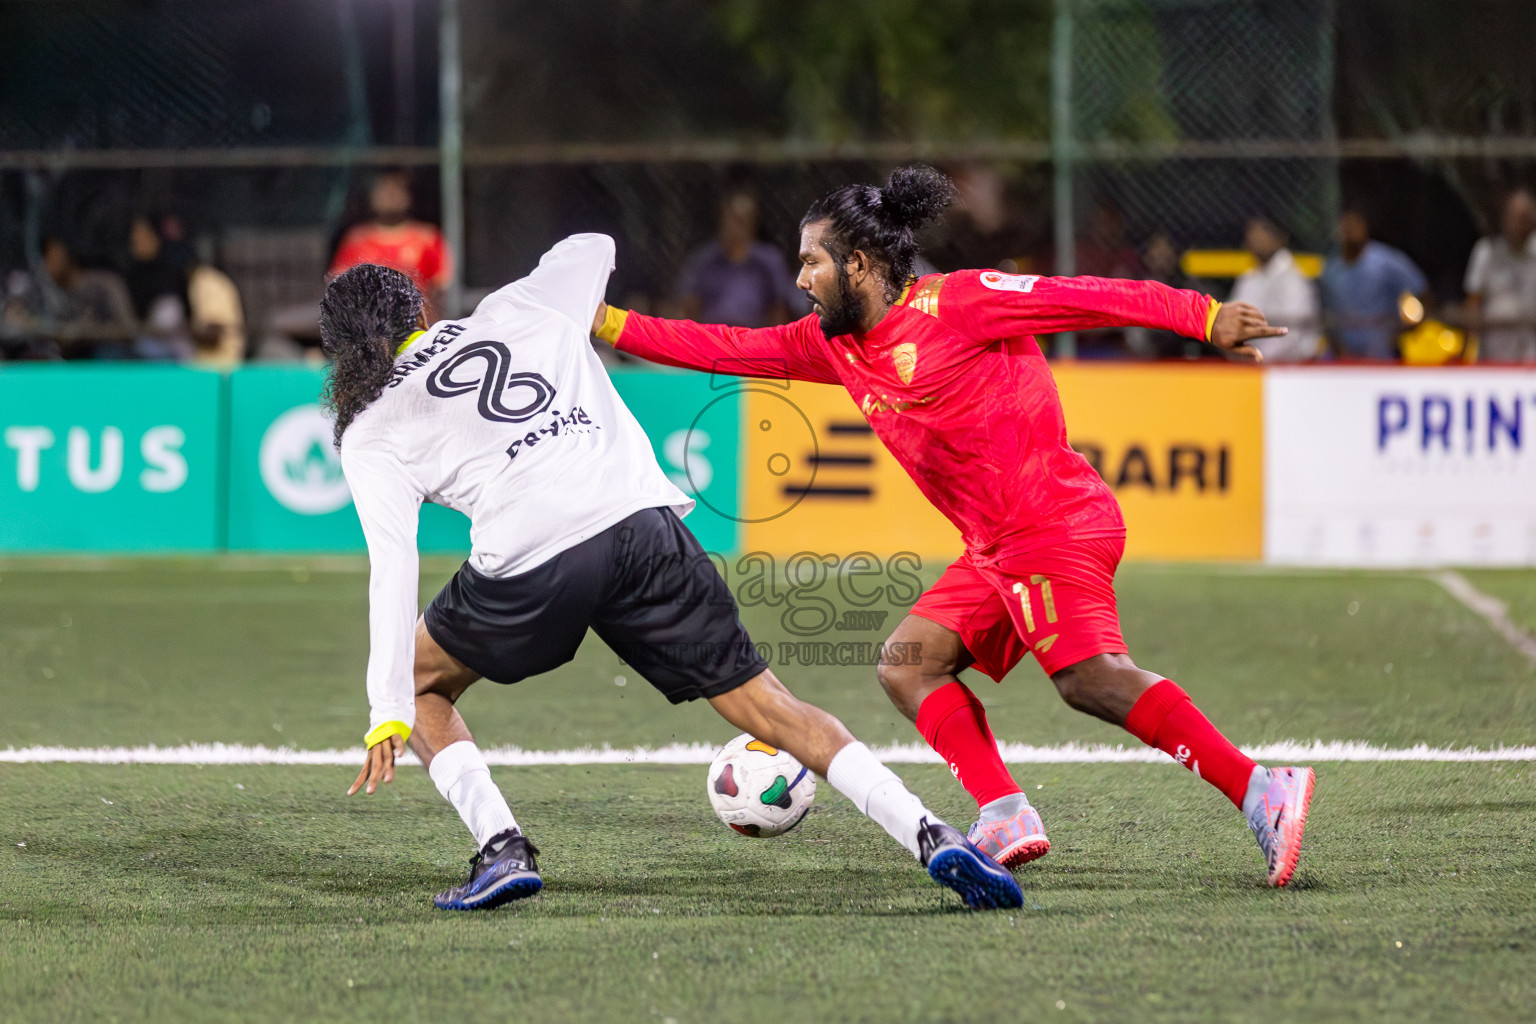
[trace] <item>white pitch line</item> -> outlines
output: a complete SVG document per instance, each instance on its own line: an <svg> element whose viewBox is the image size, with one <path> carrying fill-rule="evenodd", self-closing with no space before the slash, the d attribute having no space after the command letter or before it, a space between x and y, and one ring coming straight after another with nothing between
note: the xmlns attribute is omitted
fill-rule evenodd
<svg viewBox="0 0 1536 1024"><path fill-rule="evenodd" d="M1477 589L1461 574L1453 570L1443 570L1431 574L1431 578L1453 597L1484 620L1491 629L1536 666L1536 641L1509 618L1507 604Z"/></svg>
<svg viewBox="0 0 1536 1024"><path fill-rule="evenodd" d="M158 764L163 765L357 765L363 760L363 748L315 750L213 743L165 747L72 748L34 747L0 749L0 763ZM1403 748L1387 748L1361 741L1292 740L1243 748L1251 758L1269 763L1420 761L1433 762L1536 761L1536 746L1501 746L1487 749L1434 747L1424 744ZM659 764L664 765L702 765L710 762L718 748L711 744L671 744L654 748L585 748L550 751L526 750L515 747L494 747L483 750L486 763L496 766ZM1138 746L1071 743L1053 746L1002 743L999 748L1005 762L1016 764L1171 763L1172 759L1156 749ZM941 763L938 755L924 745L908 744L873 748L881 761L899 764ZM400 760L405 764L418 763L409 753Z"/></svg>

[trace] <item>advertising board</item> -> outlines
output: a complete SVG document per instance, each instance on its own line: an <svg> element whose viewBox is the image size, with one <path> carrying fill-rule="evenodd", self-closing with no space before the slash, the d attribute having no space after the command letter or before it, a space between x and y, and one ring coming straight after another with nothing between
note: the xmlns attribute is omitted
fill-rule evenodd
<svg viewBox="0 0 1536 1024"><path fill-rule="evenodd" d="M66 551L195 552L217 550L222 544L223 455L221 410L225 378L217 373L146 366L33 366L6 366L0 380L0 550L44 552Z"/></svg>
<svg viewBox="0 0 1536 1024"><path fill-rule="evenodd" d="M1367 566L1409 566L1451 564L1536 565L1536 370L1460 368L1440 369L1339 367L1270 370L1265 381L1266 485L1268 493L1265 556L1271 563Z"/></svg>
<svg viewBox="0 0 1536 1024"><path fill-rule="evenodd" d="M741 459L743 551L787 555L805 551L827 553L870 552L882 557L906 551L938 562L953 559L963 549L958 530L921 494L904 469L883 446L844 387L795 382L787 387L764 381L745 381L740 391L743 401Z"/></svg>

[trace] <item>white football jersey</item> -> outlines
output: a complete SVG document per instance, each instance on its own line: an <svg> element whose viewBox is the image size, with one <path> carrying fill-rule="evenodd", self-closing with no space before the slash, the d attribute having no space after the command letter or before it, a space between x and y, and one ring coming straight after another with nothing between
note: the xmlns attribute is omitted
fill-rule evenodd
<svg viewBox="0 0 1536 1024"><path fill-rule="evenodd" d="M582 234L565 239L544 255L533 273L492 293L465 319L435 323L398 354L391 379L380 397L350 424L341 441L341 460L367 541L370 563L370 654L367 677L372 727L394 720L414 725L414 636L418 597L417 523L423 500L459 510L471 519L471 566L486 576L501 578L525 572L644 508L666 506L685 516L695 504L664 476L644 431L619 397L589 340L591 324L614 265L614 242L602 234Z"/></svg>

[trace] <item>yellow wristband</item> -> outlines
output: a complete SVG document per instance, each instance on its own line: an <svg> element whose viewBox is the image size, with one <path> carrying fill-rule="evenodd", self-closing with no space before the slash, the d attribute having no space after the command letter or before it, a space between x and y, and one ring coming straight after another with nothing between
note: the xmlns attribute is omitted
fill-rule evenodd
<svg viewBox="0 0 1536 1024"><path fill-rule="evenodd" d="M365 746L371 748L393 735L399 735L403 740L407 740L412 730L411 727L400 721L386 721L369 731L365 736Z"/></svg>
<svg viewBox="0 0 1536 1024"><path fill-rule="evenodd" d="M1208 342L1212 340L1215 321L1218 313L1222 306L1221 302L1212 299L1208 311L1206 324L1205 339Z"/></svg>
<svg viewBox="0 0 1536 1024"><path fill-rule="evenodd" d="M616 343L623 330L629 314L627 310L619 309L611 304L607 306L604 321L595 333L596 337L612 345Z"/></svg>

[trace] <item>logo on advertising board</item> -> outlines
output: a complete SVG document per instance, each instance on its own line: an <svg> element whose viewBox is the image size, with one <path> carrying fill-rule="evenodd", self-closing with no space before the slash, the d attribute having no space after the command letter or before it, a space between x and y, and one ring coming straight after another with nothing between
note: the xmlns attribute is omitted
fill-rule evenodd
<svg viewBox="0 0 1536 1024"><path fill-rule="evenodd" d="M1274 562L1363 565L1536 564L1536 371L1478 370L1351 369L1272 372L1266 384L1266 431L1268 438L1266 556Z"/></svg>
<svg viewBox="0 0 1536 1024"><path fill-rule="evenodd" d="M345 507L352 501L340 460L332 445L333 424L317 404L311 403L289 409L274 420L262 436L258 460L261 477L269 492L282 506L298 514L314 516L329 514Z"/></svg>
<svg viewBox="0 0 1536 1024"><path fill-rule="evenodd" d="M1536 417L1536 396L1526 396L1518 387L1473 388L1437 390L1381 389L1375 397L1377 454L1388 459L1385 466L1414 472L1435 465L1474 471L1509 472L1522 452L1523 424L1528 406Z"/></svg>
<svg viewBox="0 0 1536 1024"><path fill-rule="evenodd" d="M1111 487L1127 521L1127 557L1167 559L1256 559L1262 551L1263 490L1260 469L1263 447L1261 374L1248 368L1227 365L1195 366L1064 365L1053 367L1072 445Z"/></svg>
<svg viewBox="0 0 1536 1024"><path fill-rule="evenodd" d="M178 367L72 363L8 365L0 375L0 551L194 552L214 549L218 541L221 376Z"/></svg>
<svg viewBox="0 0 1536 1024"><path fill-rule="evenodd" d="M883 553L913 552L925 557L954 557L963 549L958 532L920 492L900 464L885 449L848 392L842 387L797 382L783 394L761 388L743 390L744 428L740 473L744 528L742 544L745 550L787 553L803 551L812 542L824 550L851 550Z"/></svg>

